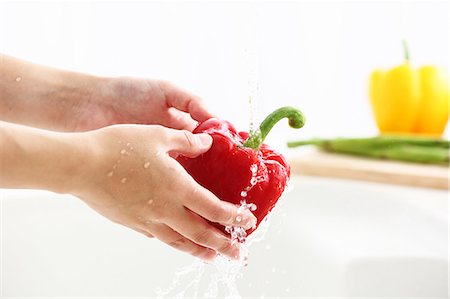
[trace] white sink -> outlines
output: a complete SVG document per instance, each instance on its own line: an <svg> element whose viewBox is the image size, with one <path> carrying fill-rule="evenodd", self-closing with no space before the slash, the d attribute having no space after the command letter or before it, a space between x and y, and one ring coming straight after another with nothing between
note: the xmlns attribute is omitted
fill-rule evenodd
<svg viewBox="0 0 450 299"><path fill-rule="evenodd" d="M272 217L266 238L250 247L249 265L242 270L242 277L236 281L241 297L406 297L447 297L448 285L448 195L446 191L402 187L371 183L308 177L293 177L294 190L284 195ZM2 198L2 296L7 297L154 297L156 288L168 288L177 269L192 263L193 258L104 219L74 197L33 190L0 190Z"/></svg>

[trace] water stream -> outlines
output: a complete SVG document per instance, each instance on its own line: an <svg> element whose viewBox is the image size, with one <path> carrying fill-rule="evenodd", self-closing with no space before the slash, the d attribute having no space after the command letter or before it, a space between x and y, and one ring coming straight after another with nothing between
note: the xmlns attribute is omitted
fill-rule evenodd
<svg viewBox="0 0 450 299"><path fill-rule="evenodd" d="M169 287L165 290L159 289L157 293L158 298L241 298L237 286L238 279L242 278L242 269L247 266L248 262L250 249L251 245L264 239L270 223L270 213L262 222L256 231L254 231L248 238L244 229L239 227L233 227L229 226L225 228L226 232L230 233L232 241L242 243L239 261L233 261L223 256L219 255L213 262L207 263L197 259L190 265L182 268L177 271L174 279ZM247 192L251 190L256 184L260 178L257 176L258 170L258 165L254 164L250 166L251 176L247 186L241 193L241 203L240 210L250 209L252 211L256 210L257 206L251 203L246 202Z"/></svg>
<svg viewBox="0 0 450 299"><path fill-rule="evenodd" d="M270 213L262 222L257 229L248 238L244 229L237 227L226 227L225 229L231 236L233 242L238 242L242 243L241 250L240 260L234 261L220 255L212 262L208 263L196 259L192 264L179 269L175 274L175 276L170 286L165 289L158 289L156 292L158 298L241 298L237 286L237 282L242 276L242 269L248 264L250 248L253 244L263 240L270 224ZM244 51L244 57L247 62L248 80L248 101L249 131L253 132L259 129L259 125L257 111L257 102L259 95L259 57L257 51L257 42L253 22L249 22L245 32L247 41L246 49ZM253 211L258 208L253 204L247 204L246 200L247 192L256 185L259 179L257 176L258 165L254 164L250 168L252 175L248 185L241 193L241 204L240 209L249 209Z"/></svg>
<svg viewBox="0 0 450 299"><path fill-rule="evenodd" d="M175 274L175 277L168 288L156 290L157 298L241 298L237 285L238 280L242 278L242 271L248 262L250 249L252 245L263 240L270 224L270 213L263 221L255 232L250 235L243 244L241 251L241 259L237 261L232 261L225 257L219 255L213 262L204 262L199 259L195 259L192 264L179 269Z"/></svg>

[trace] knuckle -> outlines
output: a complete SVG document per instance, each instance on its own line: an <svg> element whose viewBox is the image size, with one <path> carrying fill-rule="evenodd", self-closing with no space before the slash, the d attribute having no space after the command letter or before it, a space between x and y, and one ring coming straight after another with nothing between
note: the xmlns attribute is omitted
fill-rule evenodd
<svg viewBox="0 0 450 299"><path fill-rule="evenodd" d="M209 250L202 247L197 247L191 250L190 254L196 257L200 257L200 258L208 255L209 254Z"/></svg>
<svg viewBox="0 0 450 299"><path fill-rule="evenodd" d="M150 127L146 128L150 130L151 130L151 134L156 137L156 140L163 144L170 142L170 135L168 129L160 125L155 124Z"/></svg>
<svg viewBox="0 0 450 299"><path fill-rule="evenodd" d="M213 237L212 233L208 230L202 230L193 235L193 239L196 243L201 244L209 244L213 238Z"/></svg>
<svg viewBox="0 0 450 299"><path fill-rule="evenodd" d="M198 96L195 95L191 97L191 102L194 104L199 105L203 105L204 103L203 99Z"/></svg>
<svg viewBox="0 0 450 299"><path fill-rule="evenodd" d="M180 249L185 247L186 243L186 239L184 237L180 237L180 238L174 240L168 243L168 245L177 249Z"/></svg>
<svg viewBox="0 0 450 299"><path fill-rule="evenodd" d="M233 250L233 246L231 242L229 241L223 241L221 245L219 246L218 251L224 253L231 252Z"/></svg>
<svg viewBox="0 0 450 299"><path fill-rule="evenodd" d="M166 80L165 80L161 79L163 80L158 80L157 82L160 88L161 89L163 90L172 88L173 86L173 85L170 81Z"/></svg>
<svg viewBox="0 0 450 299"><path fill-rule="evenodd" d="M210 219L208 219L214 222L222 222L223 220L223 209L219 207L215 206L213 207L211 207L208 212Z"/></svg>
<svg viewBox="0 0 450 299"><path fill-rule="evenodd" d="M231 211L226 207L221 204L219 204L210 209L210 213L212 220L216 222L220 222L230 224L234 223L233 222L233 215Z"/></svg>
<svg viewBox="0 0 450 299"><path fill-rule="evenodd" d="M195 136L193 134L186 130L182 130L182 132L184 135L185 140L188 147L190 148L194 148L197 144Z"/></svg>

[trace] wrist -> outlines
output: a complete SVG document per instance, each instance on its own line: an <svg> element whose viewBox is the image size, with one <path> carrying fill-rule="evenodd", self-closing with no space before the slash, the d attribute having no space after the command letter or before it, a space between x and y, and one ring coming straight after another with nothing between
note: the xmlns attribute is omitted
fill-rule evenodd
<svg viewBox="0 0 450 299"><path fill-rule="evenodd" d="M0 122L0 137L2 146L0 149L0 162L2 170L0 173L0 187L9 188L41 189L59 193L72 193L72 191L82 184L82 180L86 180L87 169L85 157L91 152L90 145L85 143L85 138L83 133L61 133L32 128L8 123Z"/></svg>
<svg viewBox="0 0 450 299"><path fill-rule="evenodd" d="M91 110L96 104L99 98L100 91L106 80L105 78L84 74L71 72L61 71L59 79L53 82L51 90L53 94L48 96L60 105L59 109L55 108L52 119L54 123L54 127L58 127L58 131L74 132L75 131L85 131L82 129L80 130L80 126L79 121L86 118L87 112Z"/></svg>
<svg viewBox="0 0 450 299"><path fill-rule="evenodd" d="M61 131L73 131L76 126L74 120L82 109L86 109L103 79L99 77L68 71L60 70L35 64L0 54L1 65L0 72L0 89L2 93L2 100L0 104L0 118L5 121L46 129Z"/></svg>
<svg viewBox="0 0 450 299"><path fill-rule="evenodd" d="M45 189L54 192L64 194L75 194L84 183L90 180L88 177L89 173L88 169L90 164L88 161L92 152L90 144L86 142L86 133L56 133L52 132L51 135L53 135L55 140L56 145L55 148L58 148L59 153L55 153L60 159L59 164L57 159L53 160L58 164L48 167L52 169L54 174L48 181L49 183Z"/></svg>

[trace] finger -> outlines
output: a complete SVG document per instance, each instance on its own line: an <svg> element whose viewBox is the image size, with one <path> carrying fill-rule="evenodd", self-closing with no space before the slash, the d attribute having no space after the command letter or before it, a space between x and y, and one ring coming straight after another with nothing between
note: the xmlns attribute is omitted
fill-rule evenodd
<svg viewBox="0 0 450 299"><path fill-rule="evenodd" d="M131 228L134 230L150 238L154 238L154 235L145 230L137 228Z"/></svg>
<svg viewBox="0 0 450 299"><path fill-rule="evenodd" d="M166 224L179 233L197 244L214 250L233 259L239 259L240 249L240 245L237 243L232 243L231 239L223 234L205 220L188 209L180 209L177 215L166 220Z"/></svg>
<svg viewBox="0 0 450 299"><path fill-rule="evenodd" d="M161 89L165 92L166 101L169 107L173 107L179 110L189 113L192 117L194 119L200 122L208 119L214 116L206 109L206 106L202 102L200 98L182 89L177 87L171 83L165 81L161 81L160 83Z"/></svg>
<svg viewBox="0 0 450 299"><path fill-rule="evenodd" d="M195 129L198 123L197 121L193 120L191 116L187 113L178 110L172 107L170 108L169 109L168 114L170 119L169 123L169 127L173 128L174 129L183 130L181 129L187 130L191 132Z"/></svg>
<svg viewBox="0 0 450 299"><path fill-rule="evenodd" d="M163 242L176 249L190 254L204 260L211 260L215 258L217 254L214 250L201 246L193 242L172 229L164 224L149 223L148 228L154 236Z"/></svg>
<svg viewBox="0 0 450 299"><path fill-rule="evenodd" d="M200 186L193 180L192 184L194 188L190 195L186 196L183 201L183 203L187 208L206 219L212 222L218 223L227 226L235 226L242 227L247 230L255 226L257 221L256 217L251 213L249 209L242 209L231 203L219 199L210 191Z"/></svg>
<svg viewBox="0 0 450 299"><path fill-rule="evenodd" d="M212 138L210 135L202 133L203 134L194 134L186 130L172 130L168 135L167 146L169 151L173 151L180 154L184 155L188 157L195 157L209 150L212 144Z"/></svg>

